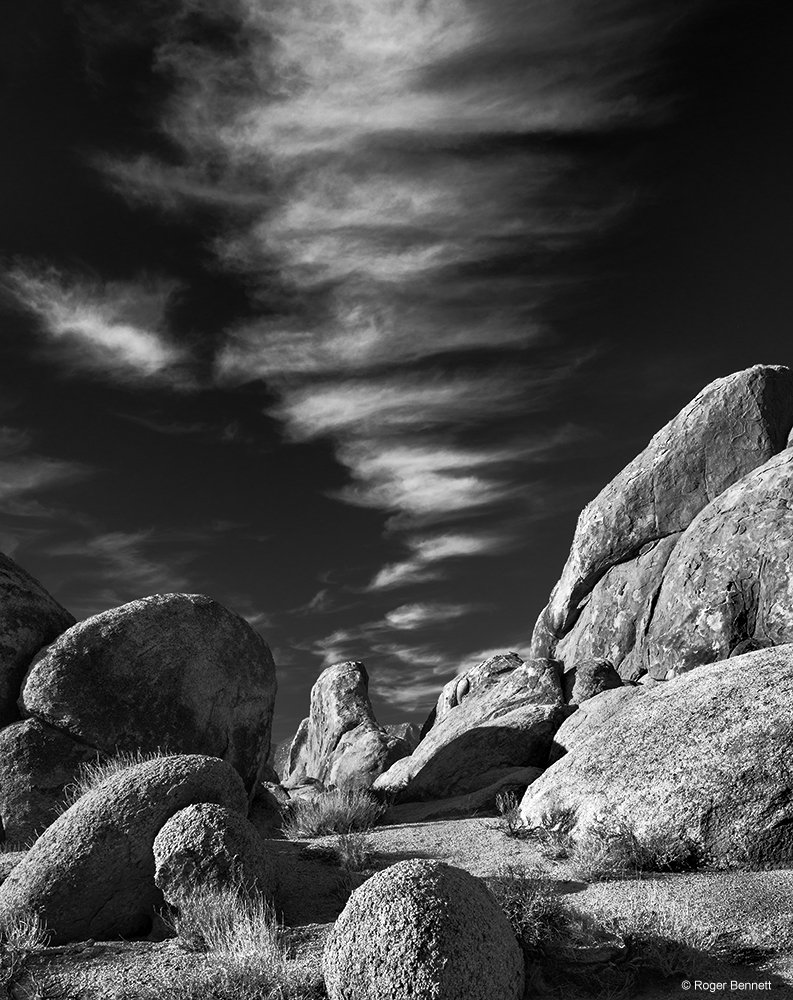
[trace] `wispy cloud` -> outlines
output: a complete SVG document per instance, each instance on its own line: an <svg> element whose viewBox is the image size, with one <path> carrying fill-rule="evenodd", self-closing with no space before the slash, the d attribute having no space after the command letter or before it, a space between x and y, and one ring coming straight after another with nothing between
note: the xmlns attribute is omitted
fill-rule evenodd
<svg viewBox="0 0 793 1000"><path fill-rule="evenodd" d="M153 529L133 532L113 531L53 546L50 551L51 557L67 559L68 575L64 584L74 596L71 603L71 610L78 616L89 615L151 594L189 590L189 581L184 571L190 559L186 554L164 556L154 554L154 550L161 547L164 540Z"/></svg>
<svg viewBox="0 0 793 1000"><path fill-rule="evenodd" d="M410 536L406 543L411 554L407 559L384 566L370 582L368 589L372 591L388 590L443 579L446 568L442 564L455 559L486 555L498 555L511 543L508 536L484 532L477 534L447 533L428 536Z"/></svg>
<svg viewBox="0 0 793 1000"><path fill-rule="evenodd" d="M164 332L166 306L176 287L173 283L146 280L136 284L100 280L88 281L68 276L53 269L17 267L6 274L5 282L23 307L37 317L51 353L56 351L70 369L98 373L121 382L156 380L180 387L186 386L190 381L181 365L187 360L186 353L169 341Z"/></svg>
<svg viewBox="0 0 793 1000"><path fill-rule="evenodd" d="M19 517L51 517L56 513L43 498L47 492L84 478L90 474L90 470L83 464L41 455L35 452L32 435L23 430L8 426L0 426L0 512Z"/></svg>
<svg viewBox="0 0 793 1000"><path fill-rule="evenodd" d="M457 619L478 610L477 606L469 604L460 604L435 602L402 605L386 613L385 620L389 625L401 630L413 630L425 628Z"/></svg>
<svg viewBox="0 0 793 1000"><path fill-rule="evenodd" d="M156 201L169 209L204 202L226 218L212 246L221 265L242 275L261 314L229 328L216 356L215 376L226 388L264 379L277 398L273 411L293 441L328 437L351 478L340 499L389 513L388 530L399 533L411 555L377 573L371 589L396 587L441 577L445 561L502 549L477 523L528 499L549 449L576 439L566 428L541 426L529 442L525 424L570 375L569 364L538 372L534 349L549 339L545 306L568 282L563 255L620 218L634 198L614 186L582 180L582 154L556 140L652 120L662 110L641 97L639 84L674 13L698 6L612 0L585 9L573 0L520 4L513 0L411 0L400 4L353 0L235 0L219 13L201 0L183 0L161 16L157 63L175 87L161 125L183 154L176 167L145 158L103 163L110 182L133 198ZM447 543L434 551L426 534L432 526ZM523 423L520 437L504 428L510 420ZM195 32L202 20L213 30Z"/></svg>

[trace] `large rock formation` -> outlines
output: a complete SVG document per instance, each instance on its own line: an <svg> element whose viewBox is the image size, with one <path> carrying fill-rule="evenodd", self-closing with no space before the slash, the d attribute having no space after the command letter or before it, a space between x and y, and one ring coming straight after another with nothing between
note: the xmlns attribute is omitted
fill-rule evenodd
<svg viewBox="0 0 793 1000"><path fill-rule="evenodd" d="M381 997L399 1000L518 1000L523 996L525 971L522 952L504 913L482 882L467 872L440 862L419 859L400 862L371 878L353 893L331 932L324 951L323 969L329 1000L370 1000Z"/></svg>
<svg viewBox="0 0 793 1000"><path fill-rule="evenodd" d="M661 583L688 542L691 523L724 492L785 449L793 422L793 372L781 366L758 366L712 382L650 441L648 446L580 514L570 555L548 604L537 623L532 642L532 656L552 656L562 661L567 671L584 659L608 659L625 679L637 679L650 666L645 636L652 633ZM711 592L692 614L709 615ZM703 661L697 652L682 668L714 658L710 653ZM727 512L715 508L712 515L717 520ZM747 501L747 512L758 510L753 501Z"/></svg>
<svg viewBox="0 0 793 1000"><path fill-rule="evenodd" d="M17 700L24 675L36 653L74 624L75 620L37 581L7 556L0 554L0 727L19 718Z"/></svg>
<svg viewBox="0 0 793 1000"><path fill-rule="evenodd" d="M25 712L101 751L163 749L220 756L235 766L250 790L267 760L276 686L274 662L265 641L248 623L206 596L170 593L148 597L89 618L65 632L30 669L20 701Z"/></svg>
<svg viewBox="0 0 793 1000"><path fill-rule="evenodd" d="M583 724L572 734L557 734L567 745L567 753L528 788L520 806L523 820L528 826L541 826L543 815L575 814L574 837L582 837L592 826L623 820L631 824L639 835L658 835L663 841L695 844L704 855L722 863L748 854L753 861L789 864L793 859L793 772L790 766L790 747L793 743L793 644L739 656L695 669L674 681L643 689L609 691L588 702Z"/></svg>
<svg viewBox="0 0 793 1000"><path fill-rule="evenodd" d="M81 764L95 760L97 755L95 750L80 743L36 719L28 719L11 725L0 731L0 817L3 839L6 844L21 844L33 839L54 821L61 810L66 787L73 782Z"/></svg>
<svg viewBox="0 0 793 1000"><path fill-rule="evenodd" d="M307 777L317 779L327 786L354 783L369 785L394 762L410 752L409 744L377 724L368 695L368 675L362 662L349 661L334 665L324 670L312 688L310 714L300 725L289 752L285 780L286 784L294 784Z"/></svg>
<svg viewBox="0 0 793 1000"><path fill-rule="evenodd" d="M724 491L698 515L680 539L666 567L652 620L645 640L644 661L652 678L667 679L701 664L725 658L738 651L793 642L793 449L787 449Z"/></svg>
<svg viewBox="0 0 793 1000"><path fill-rule="evenodd" d="M470 683L461 694L460 678L446 686L445 692L456 683L456 703L442 710L442 714L411 755L397 762L375 782L374 787L392 797L397 802L442 798L468 794L493 784L517 769L545 766L553 734L569 712L563 704L560 685L553 665L547 661L523 661L515 654L490 658L472 671L478 683Z"/></svg>
<svg viewBox="0 0 793 1000"><path fill-rule="evenodd" d="M152 759L117 773L78 800L46 830L0 888L0 923L20 913L38 913L55 943L133 935L146 930L162 898L154 883L155 865L152 851L156 835L171 816L195 802L213 802L245 815L248 799L240 776L230 765L212 756L183 755Z"/></svg>

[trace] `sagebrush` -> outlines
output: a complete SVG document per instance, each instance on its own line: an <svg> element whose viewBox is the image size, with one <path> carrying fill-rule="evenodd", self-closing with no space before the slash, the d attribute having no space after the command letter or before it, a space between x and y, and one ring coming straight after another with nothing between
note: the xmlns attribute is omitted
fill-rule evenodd
<svg viewBox="0 0 793 1000"><path fill-rule="evenodd" d="M309 798L297 798L286 807L282 821L282 832L290 839L310 838L334 834L346 834L371 829L383 816L387 807L365 788L354 787L331 789Z"/></svg>

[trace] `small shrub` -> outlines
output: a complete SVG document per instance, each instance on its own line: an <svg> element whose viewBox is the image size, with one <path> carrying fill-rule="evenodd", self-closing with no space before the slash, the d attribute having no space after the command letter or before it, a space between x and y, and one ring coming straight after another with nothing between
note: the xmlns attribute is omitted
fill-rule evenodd
<svg viewBox="0 0 793 1000"><path fill-rule="evenodd" d="M637 976L652 976L666 978L682 975L689 977L698 972L704 973L714 968L720 948L717 934L703 925L701 918L688 901L667 898L662 894L657 885L653 885L649 894L639 901L634 900L631 908L611 922L612 929L624 939L630 954L630 964Z"/></svg>
<svg viewBox="0 0 793 1000"><path fill-rule="evenodd" d="M533 956L555 949L558 941L568 935L573 921L572 913L559 893L547 879L532 871L511 866L502 866L491 882L491 890L501 906L526 954Z"/></svg>
<svg viewBox="0 0 793 1000"><path fill-rule="evenodd" d="M97 756L96 760L79 765L74 781L65 787L63 800L62 811L66 811L82 797L122 771L132 766L169 755L168 751L159 748L154 751L146 752L138 750L132 751L120 751L108 757Z"/></svg>
<svg viewBox="0 0 793 1000"><path fill-rule="evenodd" d="M8 990L24 970L27 958L30 954L47 946L49 939L49 934L41 921L39 915L22 911L6 917L0 927L0 985Z"/></svg>
<svg viewBox="0 0 793 1000"><path fill-rule="evenodd" d="M196 963L187 975L176 981L171 978L149 984L140 994L141 1000L285 1000L314 1000L324 996L320 981L315 977L290 969L286 952L272 906L263 896L249 892L243 885L198 888L185 898L171 924L184 948L204 954L204 961Z"/></svg>
<svg viewBox="0 0 793 1000"><path fill-rule="evenodd" d="M521 838L526 836L528 832L521 821L517 796L511 791L497 793L495 800L496 808L502 822L502 830L508 837Z"/></svg>
<svg viewBox="0 0 793 1000"><path fill-rule="evenodd" d="M530 829L526 834L538 841L542 855L552 861L566 860L571 855L574 845L572 833L576 820L576 812L572 809L559 809L542 815L539 826Z"/></svg>
<svg viewBox="0 0 793 1000"><path fill-rule="evenodd" d="M361 872L371 868L374 856L370 841L361 831L337 835L333 849L334 855L339 867L352 872Z"/></svg>
<svg viewBox="0 0 793 1000"><path fill-rule="evenodd" d="M383 815L386 807L367 789L354 787L332 789L307 799L297 799L287 807L282 824L282 832L290 839L310 838L332 834L346 834L371 829Z"/></svg>
<svg viewBox="0 0 793 1000"><path fill-rule="evenodd" d="M643 837L639 837L630 823L624 820L616 819L609 822L601 822L593 825L575 843L572 851L570 868L574 875L587 881L632 877L648 872L666 872L691 870L697 866L698 856L695 846L673 836L657 834Z"/></svg>

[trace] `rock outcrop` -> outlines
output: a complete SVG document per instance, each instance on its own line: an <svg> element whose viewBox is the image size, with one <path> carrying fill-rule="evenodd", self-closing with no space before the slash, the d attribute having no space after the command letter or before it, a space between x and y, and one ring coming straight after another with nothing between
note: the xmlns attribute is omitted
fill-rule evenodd
<svg viewBox="0 0 793 1000"><path fill-rule="evenodd" d="M374 787L399 802L436 799L469 794L493 784L514 768L544 767L554 733L569 712L563 703L561 689L553 664L546 661L523 661L515 654L490 658L474 670L481 683L470 684L461 699L458 686L455 704L443 709L441 715L410 756L398 761L374 782Z"/></svg>
<svg viewBox="0 0 793 1000"><path fill-rule="evenodd" d="M793 859L793 772L790 766L790 747L793 740L793 645L788 644L739 656L695 669L673 681L642 690L606 692L586 704L585 722L570 740L561 729L556 738L567 741L567 753L528 788L521 804L521 817L528 826L540 826L543 816L572 811L576 818L573 836L581 837L596 824L624 820L631 824L639 836L656 835L665 841L692 844L705 856L722 863L741 858L760 863L789 864Z"/></svg>
<svg viewBox="0 0 793 1000"><path fill-rule="evenodd" d="M609 661L600 659L585 659L579 661L568 671L563 675L562 685L567 701L572 704L578 705L605 691L623 686L621 677Z"/></svg>
<svg viewBox="0 0 793 1000"><path fill-rule="evenodd" d="M0 922L19 912L37 912L51 934L53 945L93 938L105 939L145 932L162 898L155 885L153 846L156 835L173 814L196 802L212 802L244 815L247 809L247 795L241 779L234 767L216 758L192 755L155 758L117 773L78 800L46 830L0 888Z"/></svg>
<svg viewBox="0 0 793 1000"><path fill-rule="evenodd" d="M651 677L666 680L701 664L728 658L738 646L747 649L793 643L793 449L787 449L724 491L702 510L680 539L666 566L652 620L644 644L644 659Z"/></svg>
<svg viewBox="0 0 793 1000"><path fill-rule="evenodd" d="M26 713L106 753L123 750L186 752L220 756L238 769L250 791L267 760L276 686L274 662L265 641L248 623L206 596L171 594L148 597L89 618L65 632L30 669L20 700Z"/></svg>
<svg viewBox="0 0 793 1000"><path fill-rule="evenodd" d="M17 701L24 675L37 652L74 624L75 620L34 578L7 556L0 554L0 727L19 719Z"/></svg>
<svg viewBox="0 0 793 1000"><path fill-rule="evenodd" d="M436 861L405 860L372 877L353 893L327 940L323 958L323 969L329 1000L371 1000L376 997L387 997L391 1000L484 1000L518 1000L523 996L525 972L522 952L502 910L482 882L465 871Z"/></svg>
<svg viewBox="0 0 793 1000"><path fill-rule="evenodd" d="M55 820L62 808L65 788L74 781L81 764L96 760L97 754L95 750L80 743L36 719L28 719L0 729L0 816L3 838L6 843L21 844L33 839Z"/></svg>
<svg viewBox="0 0 793 1000"><path fill-rule="evenodd" d="M286 785L296 784L307 777L314 778L326 785L337 786L350 783L369 785L394 762L409 753L409 744L377 724L368 695L368 676L363 663L348 660L325 669L312 688L310 714L300 725L288 755L288 772L285 776Z"/></svg>
<svg viewBox="0 0 793 1000"><path fill-rule="evenodd" d="M195 889L216 888L237 885L247 892L271 896L274 889L274 872L268 869L266 847L253 825L241 813L216 804L202 802L189 806L173 815L163 826L154 840L153 850L155 867L154 880L169 905L179 908Z"/></svg>
<svg viewBox="0 0 793 1000"><path fill-rule="evenodd" d="M711 383L652 439L651 443L580 514L569 558L547 606L537 622L532 641L532 655L558 658L568 670L581 660L608 659L625 679L637 679L648 670L647 632L652 632L662 582L677 562L678 550L688 545L692 522L722 494L785 449L793 422L793 372L782 366L757 366ZM702 604L697 611L709 615L709 608Z"/></svg>

